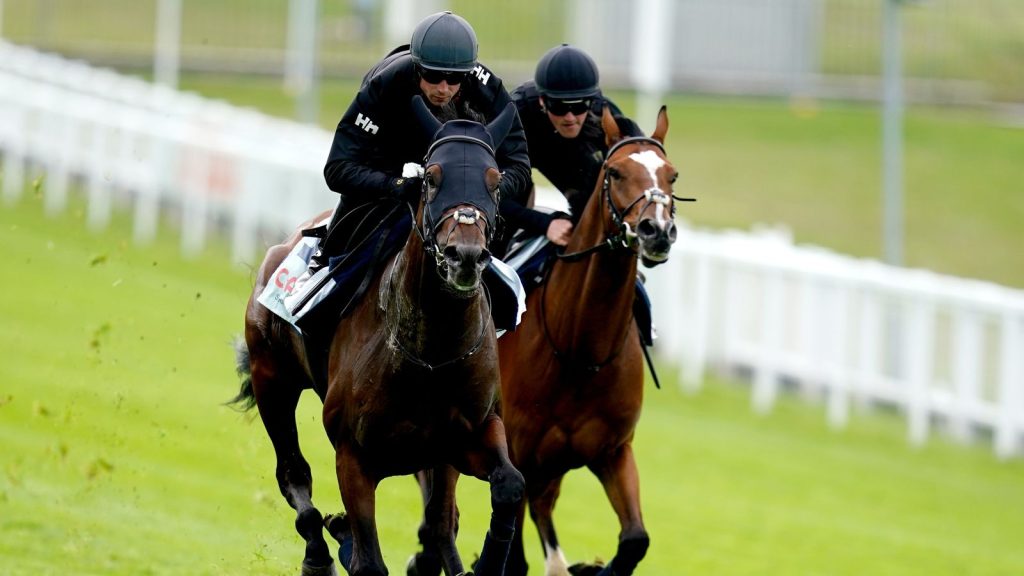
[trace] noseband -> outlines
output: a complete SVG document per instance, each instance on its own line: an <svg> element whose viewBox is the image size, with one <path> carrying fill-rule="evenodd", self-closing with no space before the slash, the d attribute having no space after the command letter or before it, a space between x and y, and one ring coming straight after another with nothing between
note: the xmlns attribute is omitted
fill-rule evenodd
<svg viewBox="0 0 1024 576"><path fill-rule="evenodd" d="M426 200L427 183L424 179L421 190L421 201L424 207L423 219L420 224L413 227L423 244L426 252L434 258L436 269L442 276L447 273L448 265L441 246L437 239L437 230L449 219L455 220L458 225L475 225L484 236L488 245L492 241L494 227L488 214L476 208L465 207L450 211L435 221L430 209L432 204L438 200L439 193L431 203ZM482 139L464 135L453 135L438 139L430 145L424 159L424 166L428 166L431 157L438 147L444 144L454 142L466 142L483 147L493 157L495 153L492 147ZM453 229L445 240L445 246L456 229ZM416 221L414 212L412 221ZM410 204L410 212L414 211Z"/></svg>
<svg viewBox="0 0 1024 576"><path fill-rule="evenodd" d="M570 261L577 261L594 252L602 250L630 249L637 235L625 220L625 216L641 201L645 201L640 211L644 211L652 204L669 205L670 215L675 215L675 206L673 201L695 201L695 198L686 198L667 194L656 186L647 189L623 209L619 209L612 200L610 193L611 175L608 169L608 165L613 156L624 146L636 143L651 144L660 150L662 155L666 155L664 147L658 140L644 136L624 138L615 143L609 150L602 168L603 174L601 193L605 201L617 232L611 235L605 227L605 238L601 243L577 252L566 254L562 253L556 254L559 259Z"/></svg>

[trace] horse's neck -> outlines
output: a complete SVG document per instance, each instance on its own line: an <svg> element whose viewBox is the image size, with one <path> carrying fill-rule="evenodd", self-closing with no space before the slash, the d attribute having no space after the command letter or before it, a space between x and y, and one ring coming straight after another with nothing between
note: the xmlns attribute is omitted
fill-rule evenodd
<svg viewBox="0 0 1024 576"><path fill-rule="evenodd" d="M586 256L580 261L557 261L553 266L549 280L550 293L546 297L545 308L554 305L562 310L548 310L547 315L552 318L562 317L564 321L575 323L576 331L587 332L592 330L615 331L627 329L632 317L632 302L635 295L635 281L637 270L637 259L633 251L619 247L611 249L599 249ZM604 243L608 235L616 232L601 198L601 186L593 193L565 250L569 254L586 250ZM555 304L555 300L563 302L561 306Z"/></svg>

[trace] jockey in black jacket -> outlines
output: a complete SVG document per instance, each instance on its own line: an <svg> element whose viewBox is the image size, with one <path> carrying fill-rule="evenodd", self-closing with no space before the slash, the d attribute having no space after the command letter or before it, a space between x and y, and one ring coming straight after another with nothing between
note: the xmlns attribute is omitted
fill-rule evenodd
<svg viewBox="0 0 1024 576"><path fill-rule="evenodd" d="M566 246L570 234L594 188L608 149L601 123L602 108L608 106L624 136L643 135L638 126L623 115L616 105L601 94L597 66L588 54L574 47L563 44L546 52L537 64L534 80L523 83L512 92L528 141L531 165L537 169L566 197L572 213L571 220L561 213L548 214L531 210L532 216L516 220L525 224L524 228L535 235L545 234L555 245ZM528 188L533 189L532 177Z"/></svg>
<svg viewBox="0 0 1024 576"><path fill-rule="evenodd" d="M601 122L603 108L607 105L623 137L644 135L636 123L623 116L619 108L600 93L598 67L586 52L563 43L544 54L536 67L534 81L524 83L511 92L527 136L531 163L566 197L572 214L546 213L528 209L535 217L518 219L528 237L544 234L551 243L534 258L520 266L518 272L527 286L534 287L539 280L539 267L554 250L554 246L567 246L571 234L595 188L608 148ZM650 345L654 342L650 304L642 281L638 279L634 314L637 318L643 344ZM532 194L533 184L532 177L528 186Z"/></svg>
<svg viewBox="0 0 1024 576"><path fill-rule="evenodd" d="M421 177L403 177L403 166L407 163L422 164L431 136L419 133L412 111L412 98L419 94L441 122L461 117L485 123L494 119L511 100L499 77L477 61L478 45L474 30L464 19L449 12L441 12L427 17L416 26L409 45L398 47L368 71L357 94L338 124L324 173L328 188L340 194L339 203L319 251L310 262L310 274L321 268L340 247L335 228L349 210L358 205L387 199L414 202L418 200L422 182ZM500 214L513 226L519 227L529 190L530 167L525 134L518 118L496 152L496 160L503 173L500 185Z"/></svg>

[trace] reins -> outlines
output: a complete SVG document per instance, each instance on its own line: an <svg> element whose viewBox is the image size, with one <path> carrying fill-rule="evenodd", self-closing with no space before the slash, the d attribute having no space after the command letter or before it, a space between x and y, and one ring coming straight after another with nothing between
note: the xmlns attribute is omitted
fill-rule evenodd
<svg viewBox="0 0 1024 576"><path fill-rule="evenodd" d="M552 267L548 267L545 273L545 277L541 287L542 292L540 300L540 321L544 335L556 358L562 361L572 360L566 352L561 351L555 344L548 327L546 319L546 304L545 306L547 288L548 284L547 277L550 273ZM604 360L600 362L584 366L584 369L595 373L605 366L609 364L617 358L624 348L629 332L627 328L624 332L623 337L618 347Z"/></svg>
<svg viewBox="0 0 1024 576"><path fill-rule="evenodd" d="M674 215L675 211L674 201L696 201L696 198L687 198L664 193L657 187L648 188L621 211L611 199L611 173L608 169L609 163L615 154L626 145L637 143L654 145L664 156L666 152L662 143L652 137L638 136L619 140L609 150L602 168L601 202L606 202L614 225L617 231L614 235L609 233L607 220L602 218L604 239L599 243L584 249L570 253L556 252L556 259L569 263L582 261L586 257L601 251L611 251L621 249L631 249L636 236L625 221L625 217L640 201L646 201L641 212L653 203L670 206L670 214ZM547 278L553 267L549 267L545 272L540 301L540 317L543 333L556 358L560 360L569 360L568 354L557 347L551 335L546 319L546 308ZM623 351L629 332L627 327L619 344L603 361L584 366L585 369L595 373L615 360ZM641 342L641 347L659 389L660 384L645 345Z"/></svg>
<svg viewBox="0 0 1024 576"><path fill-rule="evenodd" d="M623 218L641 201L646 200L641 212L653 203L670 205L670 213L674 215L675 207L672 200L693 202L697 199L666 194L657 188L648 188L630 204L620 211L610 197L611 175L607 167L615 153L628 144L641 143L653 145L666 155L663 144L654 138L643 136L637 136L619 140L609 150L602 168L603 175L601 193L602 201L607 203L614 224L618 231L614 234L609 234L606 220L601 219L604 230L604 240L593 246L571 253L556 252L556 258L569 262L576 262L593 253L604 250L629 249L635 236Z"/></svg>
<svg viewBox="0 0 1024 576"><path fill-rule="evenodd" d="M399 261L405 254L401 253L392 263L387 276L380 289L381 293L378 298L378 304L384 313L385 325L388 335L388 341L392 342L406 360L429 372L466 360L478 352L485 341L486 329L486 323L481 315L479 332L476 343L461 355L438 363L428 363L417 356L403 345L398 335L397 327L390 312L395 306L386 305L387 297L390 294L394 276ZM486 300L490 307L490 295L485 284L482 284Z"/></svg>

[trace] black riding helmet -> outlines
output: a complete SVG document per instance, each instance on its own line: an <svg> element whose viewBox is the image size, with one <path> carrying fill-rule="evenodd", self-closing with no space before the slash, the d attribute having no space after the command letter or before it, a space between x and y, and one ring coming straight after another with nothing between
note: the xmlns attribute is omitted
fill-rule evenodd
<svg viewBox="0 0 1024 576"><path fill-rule="evenodd" d="M447 72L469 72L475 67L478 53L478 43L474 30L467 21L449 11L445 11L428 16L417 25L413 32L410 44L410 50L413 61L422 68Z"/></svg>
<svg viewBox="0 0 1024 576"><path fill-rule="evenodd" d="M593 59L583 51L563 43L543 54L536 68L534 81L539 93L544 97L564 100L592 98L600 94L598 69Z"/></svg>

